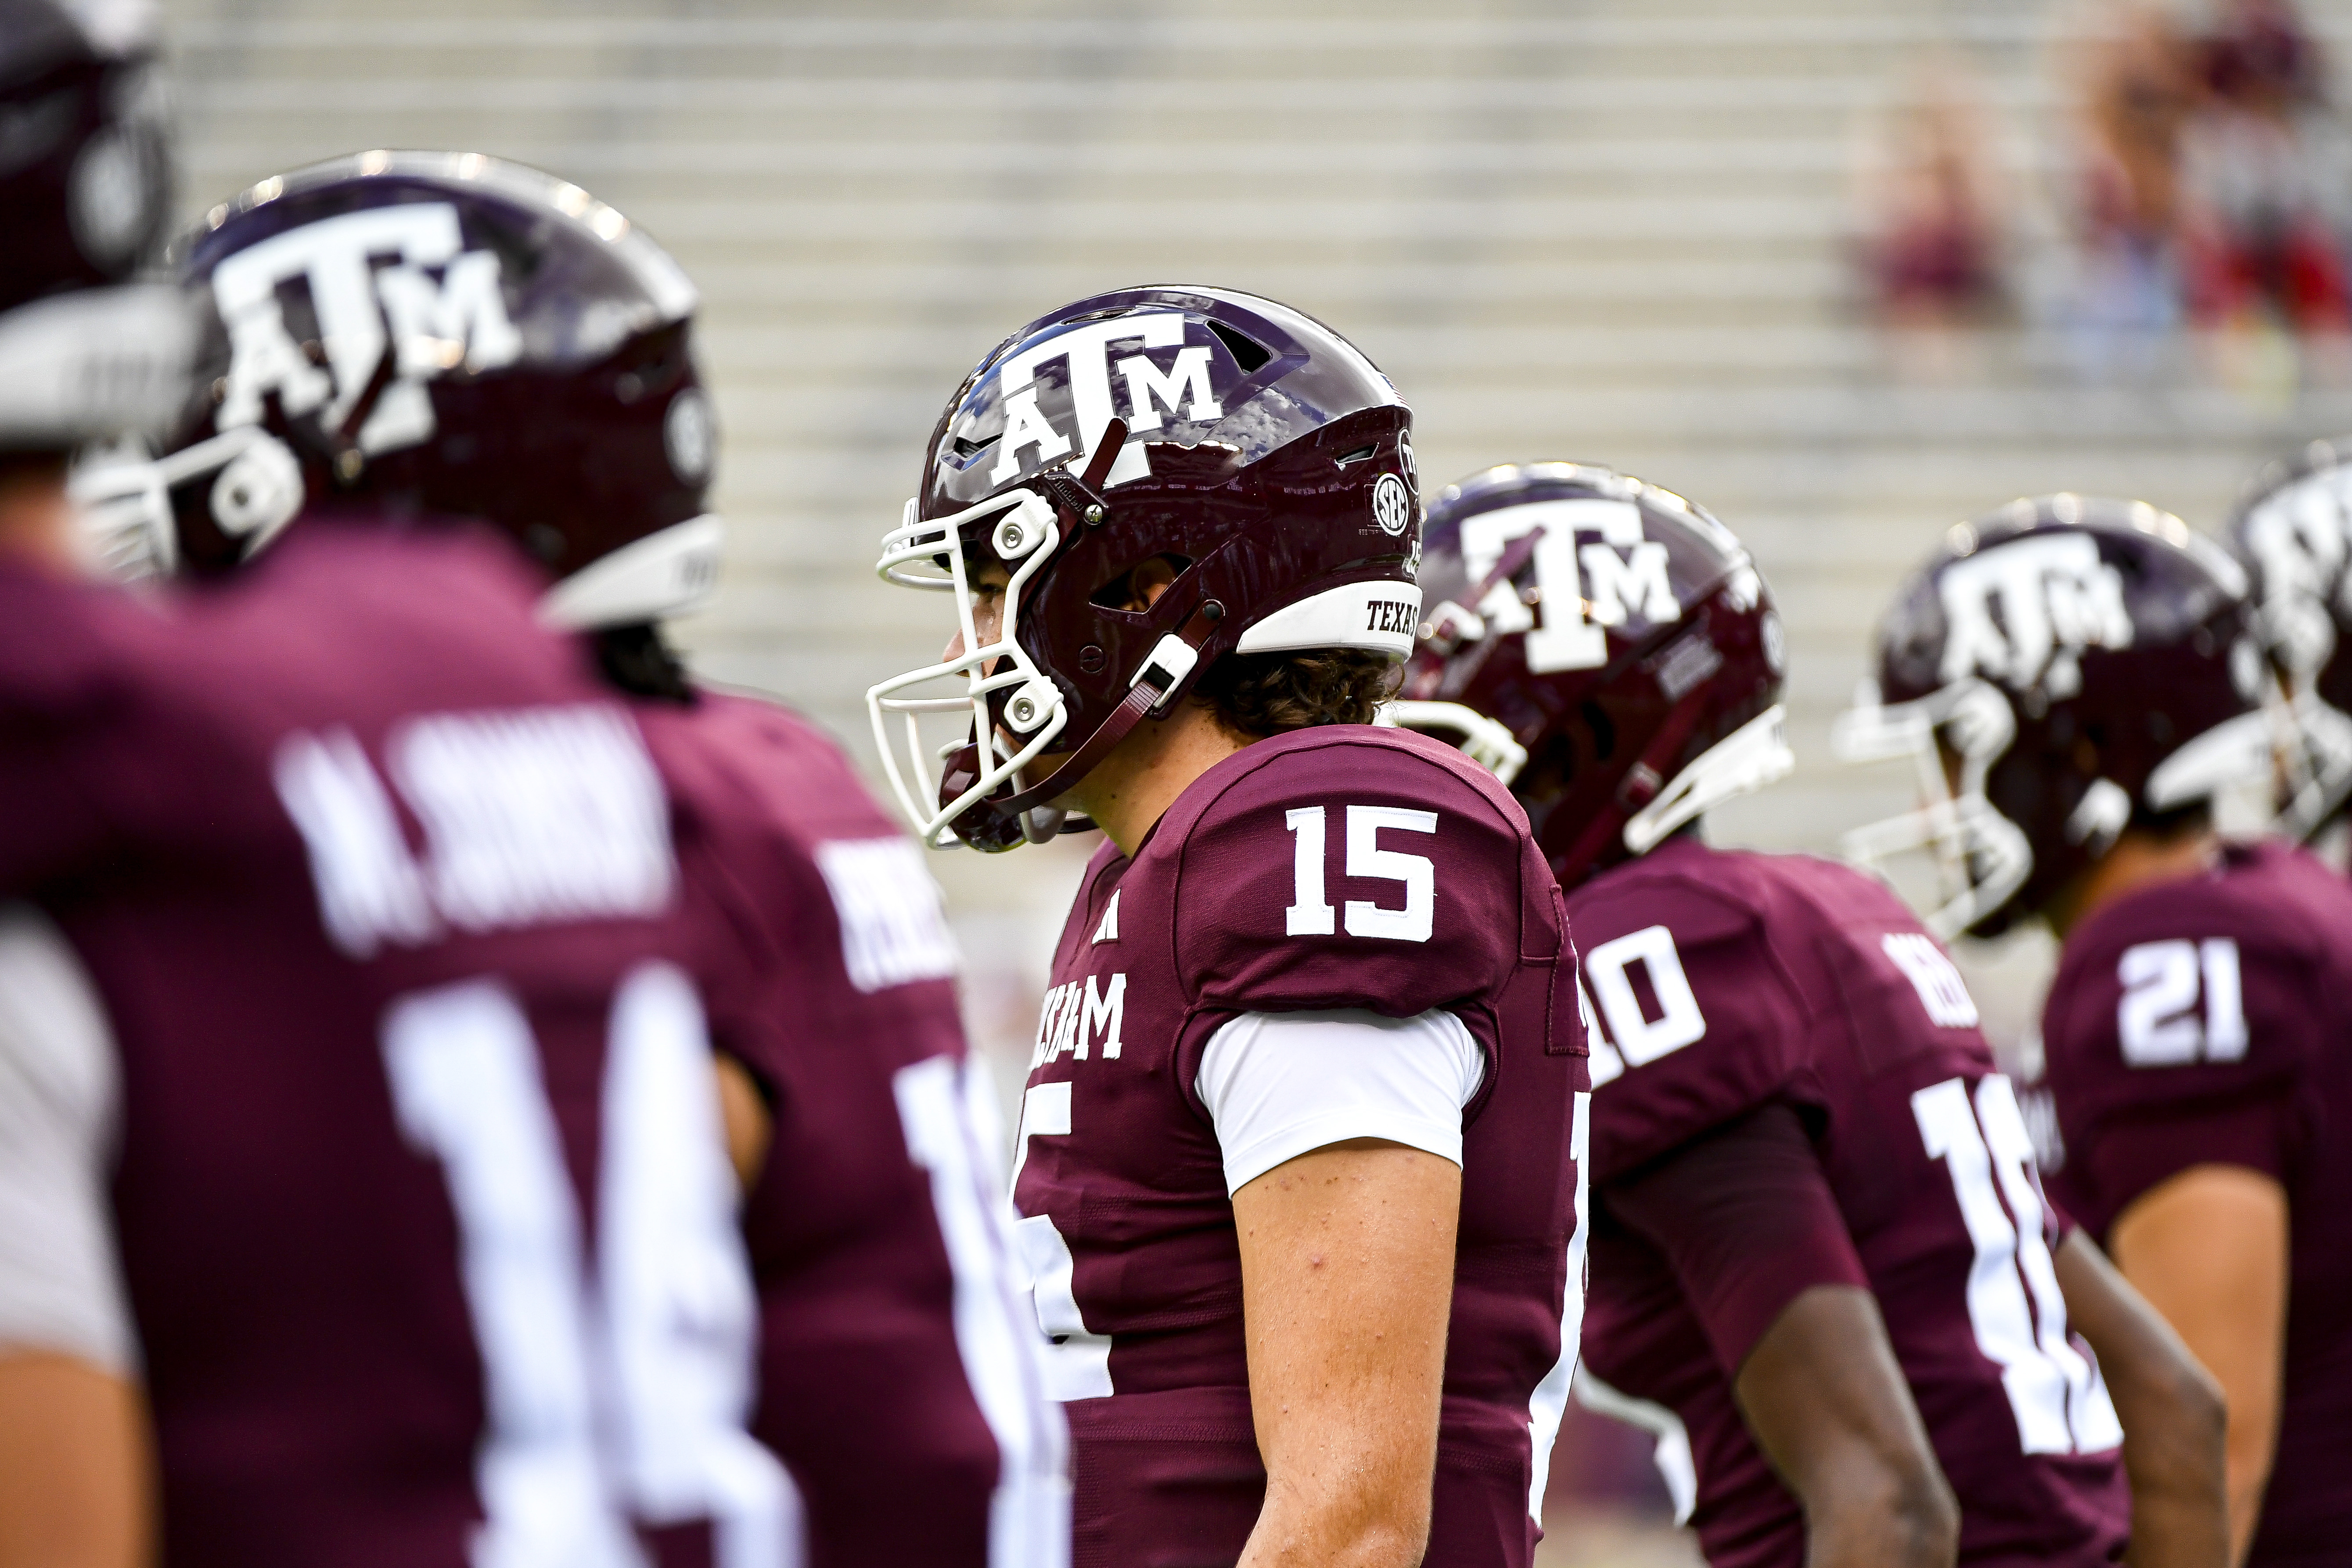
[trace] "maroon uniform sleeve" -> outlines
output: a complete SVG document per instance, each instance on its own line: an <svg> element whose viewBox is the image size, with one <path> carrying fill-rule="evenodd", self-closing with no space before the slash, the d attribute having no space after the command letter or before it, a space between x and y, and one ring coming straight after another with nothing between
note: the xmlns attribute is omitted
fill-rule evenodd
<svg viewBox="0 0 2352 1568"><path fill-rule="evenodd" d="M1811 1025L1808 1007L1775 953L1757 911L1683 879L1619 873L1580 890L1570 901L1570 921L1580 953L1580 979L1592 1023L1592 1154L1594 1179L1606 1181L1782 1094L1797 1077Z"/></svg>
<svg viewBox="0 0 2352 1568"><path fill-rule="evenodd" d="M1790 1303L1807 1289L1828 1284L1869 1289L1866 1275L1810 1140L1793 1109L1775 1102L1747 1114L1601 1188L1611 1211L1665 1256L1726 1375L1735 1377L1745 1358Z"/></svg>
<svg viewBox="0 0 2352 1568"><path fill-rule="evenodd" d="M1189 977L1195 1010L1236 1012L1362 1009L1399 1019L1491 997L1512 978L1521 952L1525 830L1506 801L1498 803L1442 762L1394 744L1338 742L1318 749L1284 751L1230 782L1184 829L1173 931L1175 973ZM1545 933L1543 959L1558 952L1559 935Z"/></svg>
<svg viewBox="0 0 2352 1568"><path fill-rule="evenodd" d="M2084 947L2067 954L2044 1011L2046 1079L2057 1109L2066 1156L2061 1189L2080 1223L2101 1238L2135 1198L2185 1169L2203 1163L2242 1164L2285 1184L2310 1136L2308 1076L2330 1047L2331 1004L2311 959L2289 934L2256 930L2233 910L2200 918L2200 887L2193 885L2168 910L2095 929Z"/></svg>
<svg viewBox="0 0 2352 1568"><path fill-rule="evenodd" d="M0 570L0 620L11 633L0 645L0 893L29 894L52 879L84 871L115 829L102 803L104 783L121 773L104 754L129 726L122 720L130 697L107 658L100 626L123 606L108 605L89 589L53 583L11 569Z"/></svg>

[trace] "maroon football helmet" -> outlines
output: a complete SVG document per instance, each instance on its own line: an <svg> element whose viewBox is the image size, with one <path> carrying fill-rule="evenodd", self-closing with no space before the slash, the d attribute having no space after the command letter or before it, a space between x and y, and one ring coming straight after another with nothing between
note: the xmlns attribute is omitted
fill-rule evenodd
<svg viewBox="0 0 2352 1568"><path fill-rule="evenodd" d="M920 491L884 545L879 572L891 583L957 593L962 645L951 657L877 685L867 696L877 740L898 801L928 843L953 837L992 851L1050 835L1061 823L1047 804L1066 793L1142 718L1179 702L1219 658L1306 649L1362 649L1404 658L1417 616L1420 510L1407 409L1386 377L1330 328L1272 300L1223 289L1165 285L1125 289L1078 301L1022 328L984 358L950 401L926 453ZM972 571L992 559L1009 571L1001 637L982 646L971 611ZM1119 590L1137 567L1160 557L1177 570L1173 583L1149 610L1128 611ZM957 714L964 728L933 785L918 715ZM1023 773L1043 759L1061 759L1043 780ZM904 759L889 721L905 721Z"/></svg>
<svg viewBox="0 0 2352 1568"><path fill-rule="evenodd" d="M559 580L544 606L550 622L576 628L642 625L694 607L714 589L723 527L704 507L717 444L713 416L689 348L696 290L668 254L616 211L551 175L475 154L378 152L334 161L267 181L212 212L179 258L182 281L206 306L194 401L160 461L85 476L79 487L120 571L228 568L257 552L307 507L365 506L372 513L486 520L508 531Z"/></svg>
<svg viewBox="0 0 2352 1568"><path fill-rule="evenodd" d="M1853 830L1843 843L1848 857L1873 865L1917 850L1934 853L1942 879L1940 906L1922 918L1938 935L1993 935L2042 910L2070 879L2101 858L2127 826L2158 826L2229 789L2267 777L2272 753L2260 653L2250 631L2245 574L2222 549L2145 502L2061 494L2017 501L1951 531L1942 550L1902 588L1878 632L1877 678L1832 735L1845 761L1911 760L1926 799L1916 811Z"/></svg>
<svg viewBox="0 0 2352 1568"><path fill-rule="evenodd" d="M1453 736L1512 785L1563 888L1644 852L1717 803L1773 782L1793 765L1782 736L1785 639L1775 605L1746 551L1720 522L1683 498L1601 466L1549 463L1494 468L1448 488L1430 509L1421 582L1432 605L1417 631L1421 644L1390 717L1404 726Z"/></svg>
<svg viewBox="0 0 2352 1568"><path fill-rule="evenodd" d="M2352 790L2352 437L2310 443L2295 460L2267 467L2232 516L2227 535L2252 585L2253 627L2286 691L2291 729L2278 826L2298 839L2308 840L2339 816Z"/></svg>
<svg viewBox="0 0 2352 1568"><path fill-rule="evenodd" d="M144 17L135 7L77 13L47 0L0 0L0 450L55 452L167 416L182 393L193 326L171 290L125 285L158 252L171 205L166 102Z"/></svg>

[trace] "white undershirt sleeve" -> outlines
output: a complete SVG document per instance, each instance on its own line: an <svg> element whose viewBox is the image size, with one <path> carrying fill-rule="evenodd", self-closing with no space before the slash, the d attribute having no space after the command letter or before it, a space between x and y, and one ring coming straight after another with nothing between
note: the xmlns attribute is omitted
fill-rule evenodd
<svg viewBox="0 0 2352 1568"><path fill-rule="evenodd" d="M1432 1152L1458 1165L1462 1160L1462 1112L1483 1081L1484 1056L1458 1016L1438 1009L1407 1019L1391 1019L1362 1009L1328 1011L1241 1015L1216 1030L1206 1046L1194 1084L1219 1138L1229 1194L1282 1163L1327 1145L1359 1138L1380 1138Z"/></svg>
<svg viewBox="0 0 2352 1568"><path fill-rule="evenodd" d="M68 1353L123 1377L136 1371L137 1352L115 1250L107 1187L118 1100L118 1064L110 1029L78 958L49 921L24 906L0 906L0 1352L35 1350Z"/></svg>

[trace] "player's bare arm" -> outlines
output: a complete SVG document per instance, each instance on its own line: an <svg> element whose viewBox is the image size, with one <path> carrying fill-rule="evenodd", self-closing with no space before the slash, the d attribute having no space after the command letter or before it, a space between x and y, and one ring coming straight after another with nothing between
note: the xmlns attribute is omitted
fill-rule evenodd
<svg viewBox="0 0 2352 1568"><path fill-rule="evenodd" d="M2124 1458L2132 1487L2134 1529L2128 1561L2137 1568L2218 1568L2231 1558L2223 1479L2224 1407L2221 1388L2165 1319L2124 1278L2079 1228L2056 1251L2054 1262L2071 1321L2092 1346L2125 1429Z"/></svg>
<svg viewBox="0 0 2352 1568"><path fill-rule="evenodd" d="M714 1057L721 1122L730 1159L740 1184L748 1191L756 1181L765 1160L773 1130L773 1118L751 1073L739 1061L722 1053Z"/></svg>
<svg viewBox="0 0 2352 1568"><path fill-rule="evenodd" d="M1939 1468L1870 1292L1853 1286L1817 1286L1796 1298L1766 1333L1739 1371L1735 1386L1741 1411L1777 1469L1795 1489L1805 1507L1808 1568L1862 1568L1872 1563L1919 1568L1953 1563L1958 1536L1959 1508Z"/></svg>
<svg viewBox="0 0 2352 1568"><path fill-rule="evenodd" d="M139 1568L149 1561L152 1542L152 1482L144 1404L135 1386L121 1377L73 1356L0 1348L0 1568Z"/></svg>
<svg viewBox="0 0 2352 1568"><path fill-rule="evenodd" d="M1743 1355L1717 1338L1718 1355L1737 1355L1731 1391L1746 1427L1802 1507L1804 1561L1812 1568L1883 1563L1924 1568L1953 1563L1959 1535L1959 1505L1937 1459L1819 1160L1795 1111L1776 1102L1697 1138L1603 1187L1609 1210L1667 1257L1685 1293L1721 1326L1766 1279L1785 1295Z"/></svg>
<svg viewBox="0 0 2352 1568"><path fill-rule="evenodd" d="M2195 1166L2152 1189L2122 1212L2111 1232L2116 1267L2129 1282L2177 1331L2189 1351L2218 1380L2228 1407L2226 1457L2231 1562L2242 1562L2253 1537L2276 1448L2288 1290L2288 1205L2277 1182L2241 1166Z"/></svg>
<svg viewBox="0 0 2352 1568"><path fill-rule="evenodd" d="M1425 1548L1461 1188L1460 1167L1423 1151L1369 1138L1329 1146L1286 1162L1233 1194L1241 1247L1254 1415L1268 1477L1265 1510L1240 1562L1244 1568L1375 1568L1418 1563Z"/></svg>

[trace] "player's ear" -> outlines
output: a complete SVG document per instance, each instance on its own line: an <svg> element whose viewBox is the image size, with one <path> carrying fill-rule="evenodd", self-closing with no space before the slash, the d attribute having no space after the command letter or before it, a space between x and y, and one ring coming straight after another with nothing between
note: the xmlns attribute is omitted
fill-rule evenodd
<svg viewBox="0 0 2352 1568"><path fill-rule="evenodd" d="M1168 556L1154 556L1138 567L1133 579L1133 592L1144 609L1151 608L1178 574L1173 562Z"/></svg>
<svg viewBox="0 0 2352 1568"><path fill-rule="evenodd" d="M1129 613L1148 611L1191 563L1179 555L1161 554L1149 557L1096 592L1091 597L1094 604Z"/></svg>

